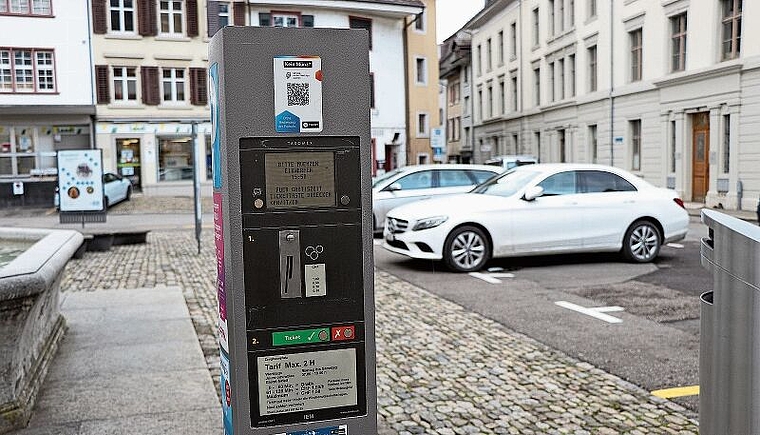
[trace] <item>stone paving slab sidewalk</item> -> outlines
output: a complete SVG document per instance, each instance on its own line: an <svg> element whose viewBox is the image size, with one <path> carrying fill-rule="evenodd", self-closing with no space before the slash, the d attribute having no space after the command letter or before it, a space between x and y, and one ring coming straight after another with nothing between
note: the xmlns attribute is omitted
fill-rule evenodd
<svg viewBox="0 0 760 435"><path fill-rule="evenodd" d="M655 397L640 388L582 362L573 359L388 274L378 270L376 277L378 372L378 391L380 434L586 434L697 434L697 425L686 410L675 404ZM218 350L214 334L216 315L215 267L212 233L203 232L202 251L199 256L192 231L156 231L148 234L148 244L114 247L108 252L87 252L83 259L71 262L62 283L62 289L69 292L152 287L159 292L166 286L181 286L212 378L218 383Z"/></svg>

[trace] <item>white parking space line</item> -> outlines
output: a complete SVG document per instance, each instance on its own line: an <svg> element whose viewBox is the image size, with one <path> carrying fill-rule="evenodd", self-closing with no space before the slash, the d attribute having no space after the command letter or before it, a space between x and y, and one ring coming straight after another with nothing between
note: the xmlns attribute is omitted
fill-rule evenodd
<svg viewBox="0 0 760 435"><path fill-rule="evenodd" d="M501 278L514 278L514 274L508 273L488 273L472 272L468 274L474 278L482 280L492 284L498 284L502 283Z"/></svg>
<svg viewBox="0 0 760 435"><path fill-rule="evenodd" d="M584 307L564 301L559 301L554 303L561 307L575 311L595 318L612 324L618 324L623 322L621 319L605 314L605 312L617 312L624 311L624 308L619 306L601 307L588 308Z"/></svg>
<svg viewBox="0 0 760 435"><path fill-rule="evenodd" d="M668 243L666 246L673 248L680 249L684 249L684 245L676 243Z"/></svg>

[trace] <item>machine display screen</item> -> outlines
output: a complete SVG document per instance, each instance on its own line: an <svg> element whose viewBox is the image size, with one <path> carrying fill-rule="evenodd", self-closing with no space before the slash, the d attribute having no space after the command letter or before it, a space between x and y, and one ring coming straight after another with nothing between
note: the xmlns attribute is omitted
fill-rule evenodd
<svg viewBox="0 0 760 435"><path fill-rule="evenodd" d="M266 207L272 209L311 208L324 207L335 207L335 157L333 152L272 152L265 154Z"/></svg>

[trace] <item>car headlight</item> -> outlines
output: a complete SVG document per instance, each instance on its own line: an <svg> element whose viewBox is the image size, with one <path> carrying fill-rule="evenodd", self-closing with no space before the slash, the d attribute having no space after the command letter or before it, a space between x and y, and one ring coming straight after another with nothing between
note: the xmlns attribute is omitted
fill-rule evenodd
<svg viewBox="0 0 760 435"><path fill-rule="evenodd" d="M448 216L436 216L438 217L433 217L419 220L414 226L412 230L416 231L433 228L438 226L442 224L448 220Z"/></svg>

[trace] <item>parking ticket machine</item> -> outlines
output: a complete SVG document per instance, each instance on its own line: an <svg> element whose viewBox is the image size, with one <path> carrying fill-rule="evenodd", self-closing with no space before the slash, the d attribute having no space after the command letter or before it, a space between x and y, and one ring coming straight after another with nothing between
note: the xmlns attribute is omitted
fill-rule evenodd
<svg viewBox="0 0 760 435"><path fill-rule="evenodd" d="M209 74L213 132L214 202L219 304L219 331L221 351L223 418L227 434L306 435L376 435L376 402L371 209L368 38L365 30L226 27L212 37Z"/></svg>

